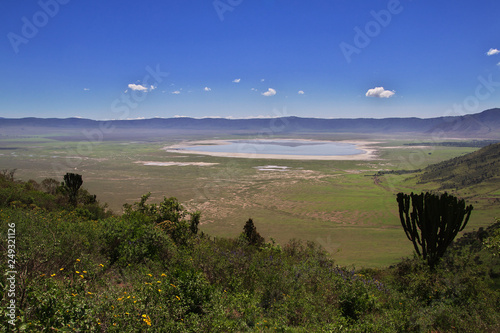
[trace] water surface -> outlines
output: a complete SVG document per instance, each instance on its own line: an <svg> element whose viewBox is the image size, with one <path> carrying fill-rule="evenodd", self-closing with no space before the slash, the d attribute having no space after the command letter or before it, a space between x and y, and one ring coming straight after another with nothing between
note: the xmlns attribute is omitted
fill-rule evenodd
<svg viewBox="0 0 500 333"><path fill-rule="evenodd" d="M232 153L255 154L291 155L320 156L335 156L354 155L366 152L357 148L355 144L349 143L326 141L292 140L283 140L234 140L224 141L224 144L205 145L201 145L185 147L184 149L188 150L204 152Z"/></svg>

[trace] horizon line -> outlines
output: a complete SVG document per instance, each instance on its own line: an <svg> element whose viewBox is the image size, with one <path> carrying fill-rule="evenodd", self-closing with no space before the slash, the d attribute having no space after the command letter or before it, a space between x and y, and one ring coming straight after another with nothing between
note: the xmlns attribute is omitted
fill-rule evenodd
<svg viewBox="0 0 500 333"><path fill-rule="evenodd" d="M446 115L434 117L419 117L415 116L399 117L384 117L380 118L370 117L346 118L324 117L307 117L291 115L283 116L261 116L237 117L229 116L225 117L221 116L211 116L197 117L176 115L172 117L161 117L157 116L149 118L143 117L120 119L98 119L86 118L79 116L73 116L64 118L54 117L47 117L47 118L31 116L31 117L14 118L0 117L0 119L12 120L35 119L40 119L45 120L54 119L61 120L74 119L95 121L99 122L104 121L125 121L148 120L158 119L162 120L175 119L180 119L182 118L199 120L206 119L244 120L274 119L287 118L316 119L325 119L332 120L336 119L340 120L353 119L355 120L364 119L428 119L452 117L461 117L474 115L493 110L500 110L500 108L490 108L476 113L451 115Z"/></svg>

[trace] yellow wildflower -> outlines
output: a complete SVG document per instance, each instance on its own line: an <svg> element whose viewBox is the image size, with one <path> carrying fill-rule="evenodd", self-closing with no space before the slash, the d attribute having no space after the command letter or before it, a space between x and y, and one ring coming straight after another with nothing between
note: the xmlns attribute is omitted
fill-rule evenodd
<svg viewBox="0 0 500 333"><path fill-rule="evenodd" d="M144 314L143 316L142 314L143 320L148 326L151 326L151 321L150 317Z"/></svg>
<svg viewBox="0 0 500 333"><path fill-rule="evenodd" d="M64 270L64 268L60 268L60 271Z"/></svg>
<svg viewBox="0 0 500 333"><path fill-rule="evenodd" d="M84 274L87 274L87 271L83 271Z"/></svg>
<svg viewBox="0 0 500 333"><path fill-rule="evenodd" d="M80 259L76 259L77 262L80 262Z"/></svg>

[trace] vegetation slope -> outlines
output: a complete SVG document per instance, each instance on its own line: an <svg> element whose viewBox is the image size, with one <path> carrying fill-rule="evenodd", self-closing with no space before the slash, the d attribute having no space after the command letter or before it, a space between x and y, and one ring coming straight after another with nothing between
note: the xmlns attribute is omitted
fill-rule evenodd
<svg viewBox="0 0 500 333"><path fill-rule="evenodd" d="M469 154L431 165L424 169L424 173L420 177L420 183L437 182L441 184L441 189L458 189L481 183L487 181L491 184L500 184L500 143L489 145Z"/></svg>
<svg viewBox="0 0 500 333"><path fill-rule="evenodd" d="M127 205L123 216L113 216L91 195L81 188L76 208L70 204L63 186L53 179L41 183L15 181L12 174L4 172L0 177L0 225L3 236L0 240L1 253L8 253L6 229L15 227L16 293L16 311L15 326L11 325L7 304L12 298L6 292L10 283L3 273L0 279L1 287L0 331L53 332L294 332L496 332L500 331L499 248L500 221L486 229L468 235L457 241L434 271L417 258L406 258L396 265L383 269L358 270L337 265L328 254L315 243L293 240L282 246L263 240L252 221L242 222L242 235L237 239L215 238L197 232L198 212L187 212L175 198L165 198L160 204L148 204L148 194L133 205ZM2 272L9 272L6 255L0 263Z"/></svg>

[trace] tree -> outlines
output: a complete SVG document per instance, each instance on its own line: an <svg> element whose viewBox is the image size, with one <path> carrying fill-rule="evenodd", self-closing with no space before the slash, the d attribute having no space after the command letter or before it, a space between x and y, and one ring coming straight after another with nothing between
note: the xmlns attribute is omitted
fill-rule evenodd
<svg viewBox="0 0 500 333"><path fill-rule="evenodd" d="M465 228L473 208L472 204L466 207L463 199L458 200L456 197L445 193L440 196L427 192L419 195L412 193L409 195L402 193L397 193L397 200L399 208L399 213L401 222L407 237L413 244L417 255L426 260L431 268L435 267L439 260L444 254L447 248L452 242L456 235Z"/></svg>
<svg viewBox="0 0 500 333"><path fill-rule="evenodd" d="M60 182L55 179L51 178L45 178L41 183L41 185L45 192L50 194L55 195L57 191L57 189L60 185Z"/></svg>
<svg viewBox="0 0 500 333"><path fill-rule="evenodd" d="M82 176L78 174L71 173L67 173L64 177L64 183L63 185L68 194L70 203L74 206L76 207L77 203L77 199L78 191L83 183Z"/></svg>
<svg viewBox="0 0 500 333"><path fill-rule="evenodd" d="M483 241L483 245L489 250L492 252L493 256L499 256L500 254L500 228L498 227L497 227L491 231L489 236ZM500 223L500 219L497 218L494 227L499 225Z"/></svg>
<svg viewBox="0 0 500 333"><path fill-rule="evenodd" d="M264 239L257 231L252 219L250 218L246 223L244 227L244 231L243 234L246 240L248 241L249 245L255 245L259 246L263 244L264 243Z"/></svg>
<svg viewBox="0 0 500 333"><path fill-rule="evenodd" d="M185 245L190 237L192 237L197 234L201 215L199 211L189 213L175 197L168 198L164 197L162 202L158 204L147 204L146 201L150 198L151 194L150 192L141 197L140 202L137 202L132 205L128 204L124 204L125 215L141 215L146 217L150 220L155 223L163 230L171 236L175 243ZM191 217L189 221L185 218L189 215Z"/></svg>
<svg viewBox="0 0 500 333"><path fill-rule="evenodd" d="M3 176L4 179L13 182L14 180L14 175L17 169L10 169L12 170L6 169L4 169L0 171L0 175Z"/></svg>
<svg viewBox="0 0 500 333"><path fill-rule="evenodd" d="M193 213L190 213L191 217L190 222L190 229L193 234L197 234L198 232L198 226L200 222L201 215L201 211L197 211Z"/></svg>

